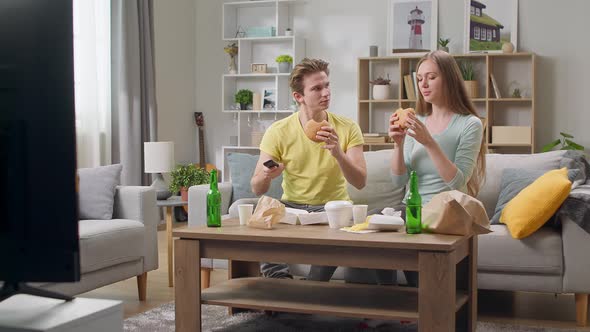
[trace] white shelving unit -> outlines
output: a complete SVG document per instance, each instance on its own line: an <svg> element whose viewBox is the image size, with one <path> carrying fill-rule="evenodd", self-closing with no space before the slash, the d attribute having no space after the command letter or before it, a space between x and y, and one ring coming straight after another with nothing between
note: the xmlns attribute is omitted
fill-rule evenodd
<svg viewBox="0 0 590 332"><path fill-rule="evenodd" d="M302 1L294 0L260 0L254 1L223 2L222 17L223 23L222 39L228 43L236 43L238 47L237 62L237 73L231 75L227 67L222 76L222 113L233 113L236 131L228 136L237 136L236 145L222 146L222 153L223 157L222 166L224 180L229 180L229 174L225 161L228 152L244 152L258 154L258 147L251 143L255 137L260 138L262 129L270 123L287 116L293 113L292 102L289 85L289 73L279 73L275 58L280 55L287 54L292 55L294 64L301 61L305 54L305 41L295 34L287 36L285 32L287 28L293 29L293 20L294 6ZM235 110L234 94L241 89L248 89L258 94L262 97L265 90L275 90L275 108L269 109ZM261 37L249 37L243 34L251 27L274 27L276 32L275 36ZM251 73L251 67L254 63L267 65L267 73ZM225 55L229 64L229 56Z"/></svg>

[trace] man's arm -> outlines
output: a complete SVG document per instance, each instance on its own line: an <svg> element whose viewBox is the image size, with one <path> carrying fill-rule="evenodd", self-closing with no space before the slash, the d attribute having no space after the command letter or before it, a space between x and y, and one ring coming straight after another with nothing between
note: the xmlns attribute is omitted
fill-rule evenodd
<svg viewBox="0 0 590 332"><path fill-rule="evenodd" d="M272 180L280 175L284 169L284 164L280 163L278 167L274 167L270 169L264 166L263 163L270 159L275 159L267 153L260 151L260 156L256 166L254 174L251 180L251 188L253 193L258 196L263 194L267 192L270 186Z"/></svg>
<svg viewBox="0 0 590 332"><path fill-rule="evenodd" d="M346 153L342 153L336 156L335 157L339 165L346 180L355 187L360 190L366 185L367 174L366 167L366 162L364 156L362 144L348 149Z"/></svg>

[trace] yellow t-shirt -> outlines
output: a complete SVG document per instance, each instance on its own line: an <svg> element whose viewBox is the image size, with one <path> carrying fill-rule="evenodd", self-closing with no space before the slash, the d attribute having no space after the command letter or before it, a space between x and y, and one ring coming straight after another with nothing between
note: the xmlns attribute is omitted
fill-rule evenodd
<svg viewBox="0 0 590 332"><path fill-rule="evenodd" d="M283 192L282 200L303 204L320 205L332 200L350 200L346 187L346 181L336 160L327 149L322 149L323 143L317 143L312 141L306 136L299 120L299 113L295 112L291 116L273 123L265 133L260 145L260 149L271 156L275 161L284 163L283 180L282 184ZM351 148L364 143L361 131L358 124L348 118L327 112L330 125L334 128L339 138L340 146L344 152Z"/></svg>

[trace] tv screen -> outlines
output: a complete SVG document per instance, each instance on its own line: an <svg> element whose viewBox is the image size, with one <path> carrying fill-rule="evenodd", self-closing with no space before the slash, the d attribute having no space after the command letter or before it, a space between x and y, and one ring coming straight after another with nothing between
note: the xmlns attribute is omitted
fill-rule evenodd
<svg viewBox="0 0 590 332"><path fill-rule="evenodd" d="M4 281L4 287L22 282L67 282L78 281L80 276L76 182L76 173L72 6L72 0L1 0L0 5L0 155L2 159L0 167L1 194L0 201L0 281Z"/></svg>

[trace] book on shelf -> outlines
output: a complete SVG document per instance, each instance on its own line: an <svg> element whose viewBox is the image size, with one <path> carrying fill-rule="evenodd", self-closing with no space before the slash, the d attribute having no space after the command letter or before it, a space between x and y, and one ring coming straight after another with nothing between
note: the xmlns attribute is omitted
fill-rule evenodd
<svg viewBox="0 0 590 332"><path fill-rule="evenodd" d="M501 94L496 80L494 75L491 72L490 74L490 78L494 92L495 96L495 98L501 98Z"/></svg>
<svg viewBox="0 0 590 332"><path fill-rule="evenodd" d="M385 133L363 133L363 136L366 137L373 137L386 136L389 134Z"/></svg>
<svg viewBox="0 0 590 332"><path fill-rule="evenodd" d="M383 143L386 143L387 141L387 137L365 137L364 140L365 144Z"/></svg>
<svg viewBox="0 0 590 332"><path fill-rule="evenodd" d="M411 75L404 75L403 80L404 78L404 83L406 94L407 99L411 100L415 100L416 99L416 95L414 90L414 86Z"/></svg>

